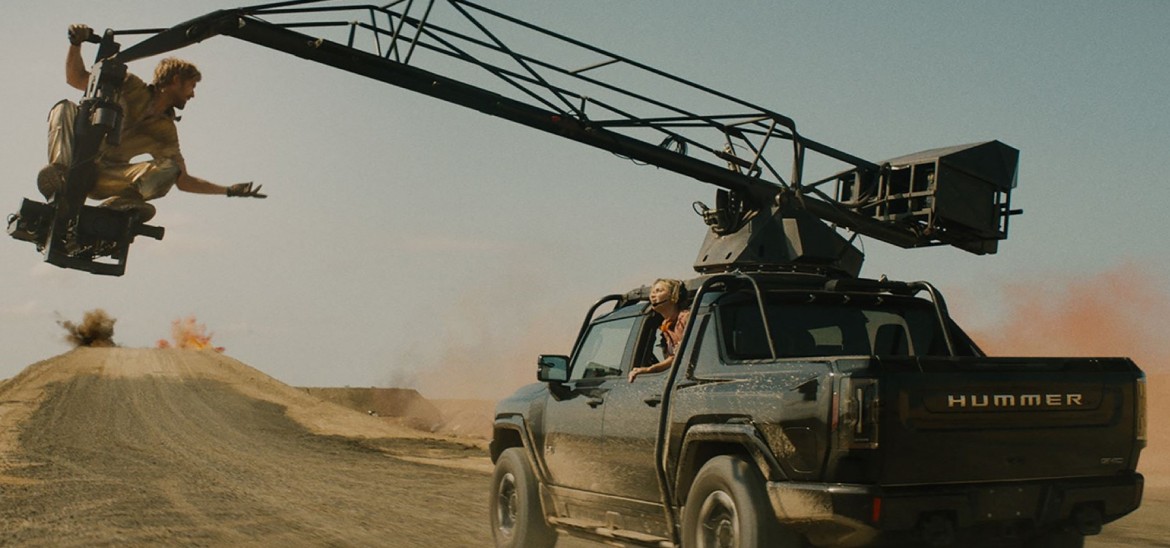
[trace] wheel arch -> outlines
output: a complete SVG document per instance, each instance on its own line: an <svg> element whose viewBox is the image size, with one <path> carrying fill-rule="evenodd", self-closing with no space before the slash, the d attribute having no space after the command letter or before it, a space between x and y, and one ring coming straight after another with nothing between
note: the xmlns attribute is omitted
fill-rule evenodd
<svg viewBox="0 0 1170 548"><path fill-rule="evenodd" d="M489 445L489 452L493 463L497 461L500 455L507 449L513 447L521 447L527 456L543 492L549 476L541 453L538 449L528 422L523 415L517 414L497 415L493 427L493 438Z"/></svg>
<svg viewBox="0 0 1170 548"><path fill-rule="evenodd" d="M492 462L496 462L501 454L507 449L514 447L520 447L524 449L532 463L538 463L535 449L527 423L522 415L499 415L494 420L492 439L489 445L489 452ZM542 475L542 466L535 466L538 475Z"/></svg>
<svg viewBox="0 0 1170 548"><path fill-rule="evenodd" d="M674 484L675 504L683 505L696 476L704 464L714 457L725 455L739 456L749 463L754 465L766 481L780 481L786 479L786 475L772 454L763 438L754 427L748 424L700 424L689 428L685 437L680 452Z"/></svg>
<svg viewBox="0 0 1170 548"><path fill-rule="evenodd" d="M501 421L497 420L493 427L493 434L492 439L489 445L489 454L493 463L497 462L501 454L507 449L514 447L519 447L527 449L524 440L522 427L509 421Z"/></svg>

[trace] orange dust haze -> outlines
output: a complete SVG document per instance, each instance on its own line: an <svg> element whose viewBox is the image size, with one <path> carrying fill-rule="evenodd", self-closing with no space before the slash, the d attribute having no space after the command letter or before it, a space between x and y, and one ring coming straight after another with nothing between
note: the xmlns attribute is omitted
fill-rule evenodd
<svg viewBox="0 0 1170 548"><path fill-rule="evenodd" d="M1009 284L1004 288L1005 312L994 326L975 326L970 329L971 336L991 355L1130 357L1146 371L1166 372L1170 351L1163 341L1166 318L1170 316L1170 293L1157 277L1130 263L1089 277L1070 279L1051 278Z"/></svg>

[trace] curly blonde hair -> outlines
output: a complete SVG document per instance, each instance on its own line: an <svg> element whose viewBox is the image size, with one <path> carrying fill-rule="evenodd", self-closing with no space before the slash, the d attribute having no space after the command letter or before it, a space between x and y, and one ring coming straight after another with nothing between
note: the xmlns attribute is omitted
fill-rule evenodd
<svg viewBox="0 0 1170 548"><path fill-rule="evenodd" d="M193 80L197 82L201 80L201 74L194 64L174 57L162 59L155 68L153 86L163 86L173 81L176 77L183 81L188 81Z"/></svg>

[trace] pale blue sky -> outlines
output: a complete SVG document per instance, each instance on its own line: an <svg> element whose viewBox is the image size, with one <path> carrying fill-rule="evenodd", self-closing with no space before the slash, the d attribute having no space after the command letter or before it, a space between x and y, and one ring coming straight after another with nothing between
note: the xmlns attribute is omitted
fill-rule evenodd
<svg viewBox="0 0 1170 548"><path fill-rule="evenodd" d="M262 202L174 193L157 203L167 239L136 242L124 278L104 278L44 265L31 245L4 238L0 264L0 379L66 349L56 319L78 320L86 309L104 308L118 319L115 339L125 346L150 346L168 335L171 320L194 313L229 354L291 385L417 385L430 395L497 397L528 378L537 352L566 352L582 315L595 298L664 276L687 277L705 229L689 204L713 199L712 187L455 106L222 36L177 53L199 65L205 76L178 129L191 173L222 183L255 180L272 195ZM998 255L979 257L951 249L902 250L867 239L865 275L929 280L970 306L954 312L969 324L993 325L1005 282L1088 277L1131 262L1160 281L1170 280L1163 215L1169 204L1170 90L1170 2L1142 2L571 2L526 0L485 4L789 115L813 139L874 161L934 147L997 139L1022 150L1015 206L1024 209ZM81 95L64 85L65 28L72 22L117 29L168 26L232 4L191 0L95 2L50 0L9 5L2 23L4 146L0 147L0 205L15 212L44 162L45 112L58 98ZM149 74L154 59L131 64L132 72Z"/></svg>

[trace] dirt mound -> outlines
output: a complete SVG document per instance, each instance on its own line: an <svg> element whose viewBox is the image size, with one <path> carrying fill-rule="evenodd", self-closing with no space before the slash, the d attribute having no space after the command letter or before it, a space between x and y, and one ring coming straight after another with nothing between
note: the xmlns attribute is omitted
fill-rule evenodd
<svg viewBox="0 0 1170 548"><path fill-rule="evenodd" d="M422 434L331 403L284 384L244 364L211 351L81 348L32 366L0 386L0 544L104 545L181 544L210 545L329 545L478 546L490 544L486 498L489 476L481 471L430 464L472 459L488 461L480 449Z"/></svg>
<svg viewBox="0 0 1170 548"><path fill-rule="evenodd" d="M42 397L46 386L82 375L95 375L108 378L162 377L184 379L205 379L222 383L246 396L284 406L289 416L315 434L338 435L362 438L387 437L419 437L424 435L415 430L400 427L358 414L342 406L322 400L283 383L233 358L210 351L195 351L172 349L87 348L81 347L60 356L34 364L15 377L0 384L0 400L35 403ZM10 411L5 404L0 410L0 427L6 432L11 421L6 420Z"/></svg>

